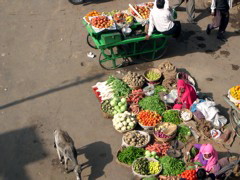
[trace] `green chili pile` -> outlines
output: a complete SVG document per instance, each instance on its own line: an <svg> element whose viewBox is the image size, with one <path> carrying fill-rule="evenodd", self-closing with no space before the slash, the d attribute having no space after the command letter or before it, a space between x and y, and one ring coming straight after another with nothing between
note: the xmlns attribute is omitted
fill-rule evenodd
<svg viewBox="0 0 240 180"><path fill-rule="evenodd" d="M163 117L163 122L170 122L177 125L181 123L182 121L179 116L179 111L175 110L168 110L164 112Z"/></svg>
<svg viewBox="0 0 240 180"><path fill-rule="evenodd" d="M157 95L153 95L155 96L148 96L144 98L139 101L139 106L144 110L148 110L155 111L159 114L161 115L166 109L164 102L160 100L159 96Z"/></svg>
<svg viewBox="0 0 240 180"><path fill-rule="evenodd" d="M185 169L185 165L183 161L169 156L164 156L160 158L160 162L163 168L163 170L161 174L166 175L175 176L182 173Z"/></svg>
<svg viewBox="0 0 240 180"><path fill-rule="evenodd" d="M136 159L144 156L145 150L142 148L138 148L131 146L124 148L117 156L118 160L123 163L130 165L132 164L135 159L136 161Z"/></svg>
<svg viewBox="0 0 240 180"><path fill-rule="evenodd" d="M178 126L177 135L177 139L182 142L185 143L189 140L187 138L191 135L191 131L187 126L181 125L182 126Z"/></svg>
<svg viewBox="0 0 240 180"><path fill-rule="evenodd" d="M127 84L121 80L113 76L109 76L107 81L107 85L110 85L113 90L114 96L117 97L127 97L127 96L130 92L131 90Z"/></svg>

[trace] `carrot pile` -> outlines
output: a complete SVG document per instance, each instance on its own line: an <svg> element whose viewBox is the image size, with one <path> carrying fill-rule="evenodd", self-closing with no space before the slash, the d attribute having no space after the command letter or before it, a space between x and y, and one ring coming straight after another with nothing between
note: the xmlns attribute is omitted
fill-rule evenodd
<svg viewBox="0 0 240 180"><path fill-rule="evenodd" d="M182 178L186 178L186 180L197 180L196 171L197 170L185 170L181 175Z"/></svg>
<svg viewBox="0 0 240 180"><path fill-rule="evenodd" d="M133 103L138 103L140 99L141 100L144 96L144 93L142 89L137 89L139 90L132 90L132 92L129 96L127 100L130 104Z"/></svg>
<svg viewBox="0 0 240 180"><path fill-rule="evenodd" d="M145 149L151 152L153 151L157 153L158 156L165 156L167 153L167 151L170 147L169 143L165 142L167 143L158 144L160 143L155 143L152 145L148 145Z"/></svg>
<svg viewBox="0 0 240 180"><path fill-rule="evenodd" d="M154 111L148 110L143 110L139 112L137 116L137 118L140 124L144 126L154 126L162 120L162 117Z"/></svg>

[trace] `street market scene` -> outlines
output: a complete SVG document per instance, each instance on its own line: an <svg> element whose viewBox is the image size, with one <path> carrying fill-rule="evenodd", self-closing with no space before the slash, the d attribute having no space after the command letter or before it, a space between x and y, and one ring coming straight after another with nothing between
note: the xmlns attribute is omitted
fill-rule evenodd
<svg viewBox="0 0 240 180"><path fill-rule="evenodd" d="M156 0L151 2L142 0L89 0L29 1L23 0L12 2L0 1L1 28L0 43L0 100L0 115L1 119L0 136L1 157L0 170L0 180L23 180L62 179L93 180L97 179L118 180L236 180L240 179L240 58L240 1L236 0L186 0Z"/></svg>

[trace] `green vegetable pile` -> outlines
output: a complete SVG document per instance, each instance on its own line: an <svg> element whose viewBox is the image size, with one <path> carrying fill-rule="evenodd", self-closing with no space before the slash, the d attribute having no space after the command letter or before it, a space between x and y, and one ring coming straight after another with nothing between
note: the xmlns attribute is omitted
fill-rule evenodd
<svg viewBox="0 0 240 180"><path fill-rule="evenodd" d="M114 108L112 105L111 107L110 100L106 100L104 101L103 101L101 105L102 111L110 115L113 115L114 109Z"/></svg>
<svg viewBox="0 0 240 180"><path fill-rule="evenodd" d="M159 173L160 167L160 163L157 161L158 162L150 161L146 158L141 158L139 159L138 159L134 162L133 167L134 171L139 174L144 175L151 175Z"/></svg>
<svg viewBox="0 0 240 180"><path fill-rule="evenodd" d="M130 92L131 90L126 83L119 79L114 77L115 76L109 76L108 80L107 81L107 85L110 85L113 90L114 96L117 97L127 97L127 96Z"/></svg>
<svg viewBox="0 0 240 180"><path fill-rule="evenodd" d="M139 159L135 162L133 167L135 172L142 175L147 175L149 174L149 170L148 165L149 167L149 163L148 159L144 158L140 158L142 159Z"/></svg>
<svg viewBox="0 0 240 180"><path fill-rule="evenodd" d="M170 122L177 125L181 123L182 121L179 116L179 111L175 110L166 110L168 111L164 112L163 117L163 122Z"/></svg>
<svg viewBox="0 0 240 180"><path fill-rule="evenodd" d="M188 138L191 134L191 130L186 126L182 125L178 127L177 134L177 139L182 142L185 143L188 141Z"/></svg>
<svg viewBox="0 0 240 180"><path fill-rule="evenodd" d="M162 75L153 71L148 71L146 75L146 77L150 80L155 81L153 80L158 80L161 76Z"/></svg>
<svg viewBox="0 0 240 180"><path fill-rule="evenodd" d="M168 90L168 89L161 85L156 85L154 88L154 95L158 95L159 92L167 92Z"/></svg>
<svg viewBox="0 0 240 180"><path fill-rule="evenodd" d="M164 102L163 102L160 100L158 95L153 95L155 96L148 96L144 98L139 101L139 106L144 110L150 110L155 111L159 114L161 115L166 109Z"/></svg>
<svg viewBox="0 0 240 180"><path fill-rule="evenodd" d="M162 174L164 175L168 175L175 176L182 173L184 170L185 172L185 166L184 162L175 158L168 156L164 156L160 158L160 162L162 166L163 169Z"/></svg>
<svg viewBox="0 0 240 180"><path fill-rule="evenodd" d="M135 159L136 161L136 159L144 156L144 154L145 150L142 148L138 148L131 146L124 148L117 156L118 160L123 163L130 165L132 164Z"/></svg>

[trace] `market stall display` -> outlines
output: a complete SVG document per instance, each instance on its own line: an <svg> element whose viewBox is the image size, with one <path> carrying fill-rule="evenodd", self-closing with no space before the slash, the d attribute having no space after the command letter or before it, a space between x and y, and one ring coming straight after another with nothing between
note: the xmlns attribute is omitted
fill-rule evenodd
<svg viewBox="0 0 240 180"><path fill-rule="evenodd" d="M188 154L186 147L194 137L197 142L200 138L204 141L212 140L219 144L218 139L223 137L222 143L227 143L226 139L230 139L230 134L220 129L214 129L214 124L206 119L197 117L193 107L189 109L186 108L178 110L173 109L175 101L177 97L173 98L172 103L163 102L161 94L166 94L172 91L173 86L170 88L164 87L159 78L152 74L149 75L151 80L158 79L156 83L150 84L145 82L144 74L133 72L127 72L121 77L108 76L107 81L97 83L94 87L96 96L100 99L102 112L108 115L107 118L112 117L113 128L117 131L123 133L122 138L122 145L116 156L116 161L120 164L129 168L132 168L133 174L141 178L153 178L158 176L165 179L187 178L190 180L196 179L195 166L190 166L188 161L192 155L197 154L192 148ZM234 118L235 126L234 130L240 132L239 127L240 121L237 107L226 94L224 97L234 111ZM174 65L167 63L162 68L172 70L179 74ZM236 85L231 91L233 91L233 96L237 99L238 88ZM196 105L195 110L198 110L198 104L206 102L198 99L194 105ZM160 77L164 80L165 76Z"/></svg>
<svg viewBox="0 0 240 180"><path fill-rule="evenodd" d="M153 2L141 3L143 4L129 5L129 9L119 11L115 10L110 12L105 12L101 13L96 11L93 11L87 14L83 19L83 23L85 26L88 33L87 40L90 47L98 49L102 52L99 57L99 62L100 66L106 69L115 69L125 64L129 57L140 55L145 59L150 60L160 59L164 55L166 51L166 47L168 40L173 35L166 35L154 32L149 41L145 41L145 29L144 25L148 22L150 12L153 6ZM93 22L90 20L93 19Z"/></svg>

